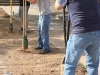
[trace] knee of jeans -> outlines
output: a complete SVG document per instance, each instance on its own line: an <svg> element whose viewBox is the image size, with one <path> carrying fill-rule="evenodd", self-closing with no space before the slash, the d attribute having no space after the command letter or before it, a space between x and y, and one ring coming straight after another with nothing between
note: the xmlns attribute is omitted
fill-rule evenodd
<svg viewBox="0 0 100 75"><path fill-rule="evenodd" d="M41 36L45 35L45 31L41 31L40 34L41 32Z"/></svg>

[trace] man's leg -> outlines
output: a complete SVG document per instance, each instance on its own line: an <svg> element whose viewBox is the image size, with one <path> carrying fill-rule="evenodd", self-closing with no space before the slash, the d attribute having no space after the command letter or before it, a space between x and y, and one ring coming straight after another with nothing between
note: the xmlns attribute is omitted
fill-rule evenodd
<svg viewBox="0 0 100 75"><path fill-rule="evenodd" d="M21 31L23 31L23 12L22 14L23 10L23 7L21 6L19 6L19 16L21 20L22 25L21 26L18 30Z"/></svg>
<svg viewBox="0 0 100 75"><path fill-rule="evenodd" d="M41 16L39 16L38 27L38 47L36 47L36 49L40 48L41 50L43 48L43 44L41 36L40 32L41 34Z"/></svg>
<svg viewBox="0 0 100 75"><path fill-rule="evenodd" d="M79 34L72 34L69 39L67 44L66 55L65 60L64 71L64 75L75 75L75 71L79 60L85 49L89 46L91 41L92 41L92 36L88 34L92 34L90 33L81 33Z"/></svg>
<svg viewBox="0 0 100 75"><path fill-rule="evenodd" d="M48 15L44 15L42 16L41 29L41 36L43 44L43 50L45 51L49 51L50 50L49 41L49 29L51 21L51 14L46 14Z"/></svg>
<svg viewBox="0 0 100 75"><path fill-rule="evenodd" d="M21 5L19 8L19 16L21 19L22 26L21 26L19 30L22 31L23 31L23 7ZM26 28L27 32L29 32L28 23L28 11L30 6L26 6Z"/></svg>
<svg viewBox="0 0 100 75"><path fill-rule="evenodd" d="M86 49L86 66L88 73L88 75L98 75L98 71L99 61L99 52L100 40L99 42L100 38L99 40L100 36L100 32L98 31L96 31L93 36L94 38L92 44L88 47Z"/></svg>
<svg viewBox="0 0 100 75"><path fill-rule="evenodd" d="M99 69L98 70L99 74L97 75L100 75L100 46L99 49Z"/></svg>

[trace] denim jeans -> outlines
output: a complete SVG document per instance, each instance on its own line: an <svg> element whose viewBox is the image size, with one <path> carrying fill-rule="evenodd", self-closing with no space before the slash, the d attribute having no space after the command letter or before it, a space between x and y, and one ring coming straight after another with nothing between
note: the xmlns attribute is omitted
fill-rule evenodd
<svg viewBox="0 0 100 75"><path fill-rule="evenodd" d="M91 32L76 34L72 34L69 39L67 43L66 54L65 60L64 71L64 75L75 75L75 71L79 60L84 51L85 51L86 59L86 67L88 74L89 75L98 75L99 58L99 53L100 39L100 31L93 31L95 32Z"/></svg>
<svg viewBox="0 0 100 75"><path fill-rule="evenodd" d="M100 46L99 48L99 75L100 75Z"/></svg>
<svg viewBox="0 0 100 75"><path fill-rule="evenodd" d="M49 29L51 21L51 12L50 14L44 15L39 16L38 29L38 46L42 48L44 50L50 50L49 41Z"/></svg>

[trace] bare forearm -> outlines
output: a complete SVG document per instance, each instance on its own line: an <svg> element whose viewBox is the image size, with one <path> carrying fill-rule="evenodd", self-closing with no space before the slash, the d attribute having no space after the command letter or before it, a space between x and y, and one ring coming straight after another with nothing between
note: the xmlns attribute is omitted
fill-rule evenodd
<svg viewBox="0 0 100 75"><path fill-rule="evenodd" d="M33 4L37 3L37 0L26 0Z"/></svg>
<svg viewBox="0 0 100 75"><path fill-rule="evenodd" d="M58 2L58 0L56 0L55 5L56 10L61 10L62 8L62 7Z"/></svg>

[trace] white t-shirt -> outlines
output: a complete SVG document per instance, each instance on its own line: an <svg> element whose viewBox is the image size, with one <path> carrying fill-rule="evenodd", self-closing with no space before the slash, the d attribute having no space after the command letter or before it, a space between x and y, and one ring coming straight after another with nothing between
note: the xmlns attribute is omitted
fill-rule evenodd
<svg viewBox="0 0 100 75"><path fill-rule="evenodd" d="M38 3L38 8L40 16L41 15L45 15L51 13L50 6L50 1L48 0L38 0L37 5Z"/></svg>

